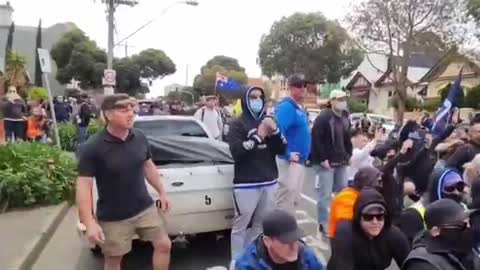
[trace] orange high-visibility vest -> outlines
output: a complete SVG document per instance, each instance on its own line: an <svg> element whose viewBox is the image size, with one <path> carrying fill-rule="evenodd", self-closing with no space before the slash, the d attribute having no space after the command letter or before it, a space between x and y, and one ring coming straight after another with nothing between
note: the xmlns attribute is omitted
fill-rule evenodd
<svg viewBox="0 0 480 270"><path fill-rule="evenodd" d="M33 116L31 117L29 117L27 121L27 137L31 139L34 139L38 137L43 135L43 131L41 128L42 122L44 121L39 121Z"/></svg>
<svg viewBox="0 0 480 270"><path fill-rule="evenodd" d="M334 238L336 231L336 226L340 220L345 220L349 221L353 220L354 214L354 205L359 196L359 191L351 187L347 187L337 194L333 200L331 204L330 212L329 231L330 237Z"/></svg>

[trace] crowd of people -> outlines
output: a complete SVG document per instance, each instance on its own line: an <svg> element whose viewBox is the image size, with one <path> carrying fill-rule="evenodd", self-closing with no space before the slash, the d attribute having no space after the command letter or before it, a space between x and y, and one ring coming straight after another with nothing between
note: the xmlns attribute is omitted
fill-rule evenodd
<svg viewBox="0 0 480 270"><path fill-rule="evenodd" d="M472 117L468 121L460 119L458 110L454 110L446 127L439 132L434 119L427 115L398 126L388 135L382 126L363 121L358 124L350 122L346 92L337 89L330 93L328 108L321 111L311 127L302 103L305 95L306 83L302 75L293 75L288 80L290 95L270 109L263 88L251 87L242 96L238 116L229 121L228 135L224 131L224 119L216 97L208 97L204 106L196 109L194 116L209 129L214 138L226 140L234 161L233 197L234 213L231 235L231 269L272 269L385 270L394 262L403 270L479 270L480 224L480 150L480 117ZM137 106L127 95L113 95L105 98L100 108L106 120L106 129L89 140L79 152L79 178L77 182L77 197L81 219L86 225L88 238L101 246L105 255L105 269L120 269L121 258L130 251L134 231L144 240L152 241L154 249L154 269L168 269L171 244L165 231L164 214L171 205L160 177L153 163L146 138L140 131L132 129ZM311 249L302 241L303 233L296 221L295 214L299 207L307 163L311 164L315 173L315 187L317 191L318 229L324 239L330 243L331 257L323 266ZM92 215L90 192L95 177L100 198L97 217ZM146 189L144 177L160 195L160 212L152 211L153 203ZM116 189L109 188L114 180ZM133 155L123 155L125 150Z"/></svg>
<svg viewBox="0 0 480 270"><path fill-rule="evenodd" d="M50 135L52 119L52 115L48 101L44 100L24 99L17 92L16 87L9 87L6 95L0 102L0 110L4 124L5 140L9 142L20 141L36 141L46 143L50 141ZM76 125L78 132L78 139L79 143L85 142L88 138L87 128L91 119L98 117L98 111L96 107L94 99L90 97L86 94L82 94L76 98L72 97L66 98L59 96L55 97L54 102L54 110L57 122L62 123L70 122Z"/></svg>

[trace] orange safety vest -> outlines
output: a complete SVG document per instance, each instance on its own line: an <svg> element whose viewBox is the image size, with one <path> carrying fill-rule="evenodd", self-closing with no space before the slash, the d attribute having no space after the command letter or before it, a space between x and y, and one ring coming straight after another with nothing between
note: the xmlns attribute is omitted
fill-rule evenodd
<svg viewBox="0 0 480 270"><path fill-rule="evenodd" d="M29 117L27 121L27 137L31 139L34 139L38 137L43 135L43 130L41 127L43 121L39 121L33 116L31 117Z"/></svg>
<svg viewBox="0 0 480 270"><path fill-rule="evenodd" d="M354 205L358 198L360 193L355 188L347 187L337 194L333 200L331 204L330 212L329 231L330 237L334 237L336 232L336 226L340 220L345 220L349 221L353 220L354 214Z"/></svg>

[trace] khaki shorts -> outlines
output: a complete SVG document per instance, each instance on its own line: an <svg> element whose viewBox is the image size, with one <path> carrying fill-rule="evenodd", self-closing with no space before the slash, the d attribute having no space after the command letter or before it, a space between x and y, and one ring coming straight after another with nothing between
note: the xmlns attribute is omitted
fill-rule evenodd
<svg viewBox="0 0 480 270"><path fill-rule="evenodd" d="M166 229L163 217L155 206L151 206L139 214L131 218L122 221L106 222L99 222L105 236L105 243L101 245L102 251L105 256L121 256L127 254L131 249L132 240L135 235L138 235L141 240L146 241L153 241L161 238L161 237L166 236Z"/></svg>

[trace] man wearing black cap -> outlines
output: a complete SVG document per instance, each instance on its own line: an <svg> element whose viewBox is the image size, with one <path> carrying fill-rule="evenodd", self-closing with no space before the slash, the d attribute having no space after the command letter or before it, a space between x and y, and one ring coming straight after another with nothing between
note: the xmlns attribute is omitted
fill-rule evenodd
<svg viewBox="0 0 480 270"><path fill-rule="evenodd" d="M450 199L441 199L427 206L425 217L425 221L427 229L422 236L414 242L413 249L406 260L402 268L404 270L465 270L470 269L467 265L468 258L472 256L473 240L473 235L468 221L470 213L465 211L461 205Z"/></svg>
<svg viewBox="0 0 480 270"><path fill-rule="evenodd" d="M235 263L235 270L275 270L279 269L292 270L323 270L324 267L318 260L311 249L300 240L304 235L303 231L299 228L294 216L284 210L278 209L267 214L264 219L263 224L263 228L264 234L247 247L245 253L238 258Z"/></svg>
<svg viewBox="0 0 480 270"><path fill-rule="evenodd" d="M306 82L303 75L291 75L288 80L288 84L290 96L283 99L277 106L275 110L275 117L280 130L287 142L287 148L284 154L277 157L277 164L279 173L279 177L278 181L279 185L276 198L276 203L278 207L289 211L293 214L300 199L300 195L303 187L305 172L305 168L304 164L310 154L311 137L310 134L309 121L306 113L302 106L303 101L306 89Z"/></svg>

